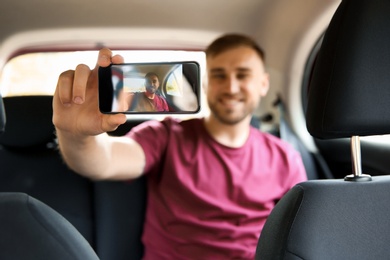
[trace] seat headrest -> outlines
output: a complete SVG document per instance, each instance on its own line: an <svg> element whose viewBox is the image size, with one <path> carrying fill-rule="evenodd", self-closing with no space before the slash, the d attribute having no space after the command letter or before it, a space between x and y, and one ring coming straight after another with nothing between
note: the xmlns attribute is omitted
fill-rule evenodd
<svg viewBox="0 0 390 260"><path fill-rule="evenodd" d="M343 0L334 15L324 36L322 45L315 63L311 81L309 86L308 105L306 114L307 128L313 136L321 139L386 134L390 133L390 25L390 1L380 0Z"/></svg>
<svg viewBox="0 0 390 260"><path fill-rule="evenodd" d="M4 97L3 99L7 120L4 133L0 135L0 144L9 147L27 147L46 144L54 139L54 126L52 122L52 96L18 96L14 97Z"/></svg>

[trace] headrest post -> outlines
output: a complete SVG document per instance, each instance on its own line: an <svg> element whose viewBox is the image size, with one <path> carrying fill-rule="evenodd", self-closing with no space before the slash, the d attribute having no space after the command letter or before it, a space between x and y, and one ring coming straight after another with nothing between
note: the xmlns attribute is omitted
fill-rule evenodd
<svg viewBox="0 0 390 260"><path fill-rule="evenodd" d="M4 132L5 130L6 119L5 110L2 97L0 93L0 134Z"/></svg>
<svg viewBox="0 0 390 260"><path fill-rule="evenodd" d="M352 154L351 160L352 158L353 174L356 176L362 176L361 157L360 136L352 136L351 139L351 156Z"/></svg>
<svg viewBox="0 0 390 260"><path fill-rule="evenodd" d="M370 175L362 174L361 152L360 145L360 137L358 136L352 136L351 139L351 156L352 162L353 174L351 175L346 176L345 179L347 181L371 181L371 177Z"/></svg>

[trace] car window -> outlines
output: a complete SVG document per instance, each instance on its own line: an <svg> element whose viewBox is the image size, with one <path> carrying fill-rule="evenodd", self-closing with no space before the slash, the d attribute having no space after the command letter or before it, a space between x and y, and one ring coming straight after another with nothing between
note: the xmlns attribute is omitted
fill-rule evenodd
<svg viewBox="0 0 390 260"><path fill-rule="evenodd" d="M32 95L53 95L55 90L59 74L64 71L74 69L78 64L82 63L87 65L91 68L95 67L98 51L67 51L65 52L37 52L24 54L14 57L7 62L0 76L0 89L3 97L11 96ZM201 71L201 81L205 74L205 53L202 51L145 51L112 50L114 54L119 54L123 56L126 62L160 62L183 61L195 61L199 63ZM171 95L175 95L175 79L176 75L173 73L168 80L168 90ZM202 109L199 115L203 115L208 106L205 103L205 98L201 96L201 105ZM200 95L204 95L203 90Z"/></svg>

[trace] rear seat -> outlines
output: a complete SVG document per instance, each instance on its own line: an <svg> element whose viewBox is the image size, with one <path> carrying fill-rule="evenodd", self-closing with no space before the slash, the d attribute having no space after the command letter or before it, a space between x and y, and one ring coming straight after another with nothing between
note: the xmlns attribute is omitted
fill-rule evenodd
<svg viewBox="0 0 390 260"><path fill-rule="evenodd" d="M93 191L93 186L90 181L70 171L63 162L57 150L54 135L54 128L51 122L52 113L51 108L51 97L47 96L33 97L25 96L23 97L16 97L4 98L4 105L6 112L6 124L5 131L0 137L0 162L1 166L0 177L0 192L24 192L42 201L54 209L66 218L75 226L92 246L94 242Z"/></svg>
<svg viewBox="0 0 390 260"><path fill-rule="evenodd" d="M7 120L4 134L0 135L0 192L24 192L47 204L69 220L89 242L102 260L141 259L143 248L140 239L142 231L145 206L145 179L141 178L130 182L93 182L71 171L63 162L57 148L52 121L52 96L23 96L19 97L3 97ZM134 125L141 122L134 122L123 126L111 135L120 135L124 133Z"/></svg>

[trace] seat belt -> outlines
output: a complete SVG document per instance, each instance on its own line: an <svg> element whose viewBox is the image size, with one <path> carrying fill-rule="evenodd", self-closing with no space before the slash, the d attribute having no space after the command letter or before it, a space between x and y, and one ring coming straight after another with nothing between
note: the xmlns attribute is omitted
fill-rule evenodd
<svg viewBox="0 0 390 260"><path fill-rule="evenodd" d="M279 96L273 105L277 106L280 113L279 134L281 139L289 143L300 153L307 173L308 179L330 179L334 178L325 160L320 153L316 152L312 152L307 149L303 143L299 138L294 132L287 121L285 114L286 110L282 100Z"/></svg>

